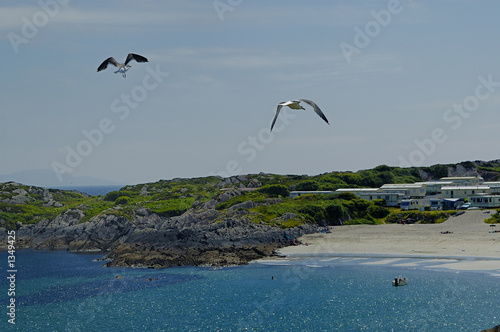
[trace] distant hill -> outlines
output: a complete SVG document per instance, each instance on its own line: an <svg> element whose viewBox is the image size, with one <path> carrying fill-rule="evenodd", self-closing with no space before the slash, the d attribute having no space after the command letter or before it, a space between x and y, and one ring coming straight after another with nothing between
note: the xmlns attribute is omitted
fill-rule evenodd
<svg viewBox="0 0 500 332"><path fill-rule="evenodd" d="M500 181L500 159L489 161L482 161L478 160L461 162L456 164L440 164L427 167L420 167L419 169L420 175L424 181L435 179L438 179L442 177L463 176L481 176L486 181Z"/></svg>
<svg viewBox="0 0 500 332"><path fill-rule="evenodd" d="M334 190L345 187L378 187L387 183L411 183L417 181L437 180L442 177L455 176L481 176L486 181L500 181L500 159L489 161L468 161L452 164L439 164L426 167L416 167L404 168L382 165L376 167L372 169L362 170L356 172L344 171L334 171L316 175L273 175L281 184L290 185L293 189L297 184L300 189L303 185L309 190ZM46 187L103 186L122 185L114 182L88 176L74 177L69 174L63 174L63 182L59 181L55 173L50 170L27 170L8 174L0 175L0 183L13 181L27 185ZM307 183L299 185L304 180L315 181L320 185L316 188L308 188ZM230 178L247 177L251 179L252 175L242 175ZM271 185L275 181L269 181Z"/></svg>
<svg viewBox="0 0 500 332"><path fill-rule="evenodd" d="M118 183L97 178L85 176L78 177L74 177L67 173L62 175L63 181L59 181L59 180L54 172L50 170L25 170L7 174L0 174L0 183L5 182L13 181L24 184L41 187L47 187L80 186L96 186L119 185Z"/></svg>

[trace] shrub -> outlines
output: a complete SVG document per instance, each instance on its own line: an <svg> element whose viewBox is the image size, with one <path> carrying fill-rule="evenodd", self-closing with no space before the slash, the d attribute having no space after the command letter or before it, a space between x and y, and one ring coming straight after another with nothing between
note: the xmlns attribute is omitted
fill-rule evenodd
<svg viewBox="0 0 500 332"><path fill-rule="evenodd" d="M341 224L341 222L347 219L347 212L343 205L339 203L335 203L328 205L325 209L326 213L326 217L328 224L333 225Z"/></svg>
<svg viewBox="0 0 500 332"><path fill-rule="evenodd" d="M358 198L355 194L347 192L343 192L343 193L338 194L337 198L343 200L354 200Z"/></svg>
<svg viewBox="0 0 500 332"><path fill-rule="evenodd" d="M126 196L120 196L122 197L118 197L115 201L115 205L127 205L130 201L130 197Z"/></svg>
<svg viewBox="0 0 500 332"><path fill-rule="evenodd" d="M326 212L324 208L320 206L312 205L308 204L301 207L298 210L299 213L305 214L309 216L317 223L322 222L325 218L325 212Z"/></svg>
<svg viewBox="0 0 500 332"><path fill-rule="evenodd" d="M311 180L307 180L299 183L296 185L295 190L300 191L317 191L319 188L319 184L315 181Z"/></svg>
<svg viewBox="0 0 500 332"><path fill-rule="evenodd" d="M112 201L110 202L117 201L115 200L119 197L126 196L131 196L135 193L128 191L111 191L113 192L109 192L104 198L104 201Z"/></svg>
<svg viewBox="0 0 500 332"><path fill-rule="evenodd" d="M388 208L381 206L374 205L369 207L368 207L367 211L369 215L375 218L384 218L390 214L390 210Z"/></svg>
<svg viewBox="0 0 500 332"><path fill-rule="evenodd" d="M500 223L500 209L498 209L495 214L492 214L492 216L484 221L487 223Z"/></svg>
<svg viewBox="0 0 500 332"><path fill-rule="evenodd" d="M371 201L377 206L384 207L386 206L386 202L385 199L375 199Z"/></svg>
<svg viewBox="0 0 500 332"><path fill-rule="evenodd" d="M257 191L264 193L273 197L279 197L277 196L287 197L291 194L289 190L286 186L282 185L267 185L262 187Z"/></svg>

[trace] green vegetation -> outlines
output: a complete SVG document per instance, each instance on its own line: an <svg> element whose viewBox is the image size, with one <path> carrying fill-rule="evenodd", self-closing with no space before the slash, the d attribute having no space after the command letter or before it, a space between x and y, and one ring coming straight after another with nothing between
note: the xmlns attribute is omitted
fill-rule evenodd
<svg viewBox="0 0 500 332"><path fill-rule="evenodd" d="M497 208L496 213L492 214L492 216L484 221L487 223L491 223L492 224L496 223L500 223L500 209L498 209Z"/></svg>
<svg viewBox="0 0 500 332"><path fill-rule="evenodd" d="M384 200L365 201L350 193L319 195L305 195L292 199L288 197L293 190L310 191L334 191L341 188L379 187L387 183L410 183L421 181L420 174L422 170L435 179L448 175L448 169L455 165L437 165L420 168L415 167L403 168L380 165L373 169L354 172L333 172L313 176L299 175L254 174L224 179L214 176L200 178L163 180L152 183L126 186L120 190L111 192L104 196L95 197L72 191L50 190L12 183L0 184L0 226L14 228L17 223L29 224L38 222L44 219L53 219L58 215L70 210L78 217L84 213L79 222L88 222L99 216L110 214L122 216L131 220L143 210L165 217L173 217L203 205L211 200L216 202L215 208L221 215L221 220L227 215L245 210L244 215L254 222L279 226L285 228L308 223L323 225L354 224L362 223L369 224L392 223L404 220L426 223L438 223L444 221L449 215L445 213L428 211L420 212L411 211L403 212L398 209L386 208ZM484 171L490 179L500 174L500 161L479 163L476 167L472 161L459 164L467 168L477 167L478 171ZM490 218L492 222L499 222L500 216L498 212ZM251 187L255 190L230 191L241 187ZM249 201L254 203L233 207Z"/></svg>
<svg viewBox="0 0 500 332"><path fill-rule="evenodd" d="M345 195L330 194L328 195L305 195L292 199L284 199L280 202L273 204L266 204L258 205L250 210L260 216L258 220L281 226L285 221L290 223L289 219L280 223L280 218L285 215L290 214L294 214L298 217L294 221L301 220L308 223L314 223L322 225L332 225L362 223L371 223L369 224L383 223L382 218L389 214L389 210L384 207L377 206L372 202L356 198L348 197L345 200ZM240 197L239 200L245 200Z"/></svg>
<svg viewBox="0 0 500 332"><path fill-rule="evenodd" d="M401 223L401 221L405 221L407 223L421 223L428 224L441 223L445 221L451 214L451 213L440 211L402 211L398 210L393 212L384 220L388 223Z"/></svg>
<svg viewBox="0 0 500 332"><path fill-rule="evenodd" d="M422 168L422 170L429 174L430 174L431 177L437 179L448 176L448 166L446 165L432 165L434 166Z"/></svg>
<svg viewBox="0 0 500 332"><path fill-rule="evenodd" d="M289 189L286 186L282 185L268 185L261 187L258 191L262 193L266 194L270 196L277 197L281 196L282 197L288 197L290 193Z"/></svg>
<svg viewBox="0 0 500 332"><path fill-rule="evenodd" d="M41 206L41 204L32 203L28 204L10 204L0 203L0 220L4 220L7 225L11 227L8 228L13 228L18 221L24 224L30 224L38 222L44 219L53 219L59 214L65 211L65 208L49 208Z"/></svg>

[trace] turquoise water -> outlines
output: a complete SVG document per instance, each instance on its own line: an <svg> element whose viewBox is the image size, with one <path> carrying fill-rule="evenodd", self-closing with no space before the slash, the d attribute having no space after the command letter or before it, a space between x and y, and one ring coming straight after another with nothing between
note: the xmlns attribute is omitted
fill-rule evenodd
<svg viewBox="0 0 500 332"><path fill-rule="evenodd" d="M16 308L15 325L8 323L8 308L7 253L0 253L1 268L0 299L2 306L0 331L274 331L477 331L500 324L500 310L499 306L500 280L498 274L384 266L365 266L348 259L326 262L315 259L308 259L278 263L253 263L249 265L216 269L200 267L185 267L160 270L109 268L101 267L103 262L94 261L101 255L82 255L65 252L43 252L21 251L16 253ZM409 285L402 287L392 287L391 280L399 274L409 277Z"/></svg>

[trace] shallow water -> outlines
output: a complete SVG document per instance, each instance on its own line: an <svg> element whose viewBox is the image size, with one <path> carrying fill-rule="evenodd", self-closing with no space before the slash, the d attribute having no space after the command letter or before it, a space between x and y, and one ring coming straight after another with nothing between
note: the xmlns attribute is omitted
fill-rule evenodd
<svg viewBox="0 0 500 332"><path fill-rule="evenodd" d="M17 268L16 279L16 325L9 324L6 306L9 300L6 263L1 267L0 299L5 305L0 324L1 330L38 331L222 331L291 331L477 331L500 324L498 297L500 293L500 280L498 274L423 268L418 265L403 267L386 264L366 264L366 258L314 258L286 261L253 263L248 265L218 269L195 267L172 268L162 270L111 268L102 267L103 262L94 261L101 255L83 255L64 252L44 252L23 251L16 253ZM408 286L392 287L391 280L400 273L409 278ZM0 260L7 263L7 253L1 253Z"/></svg>

